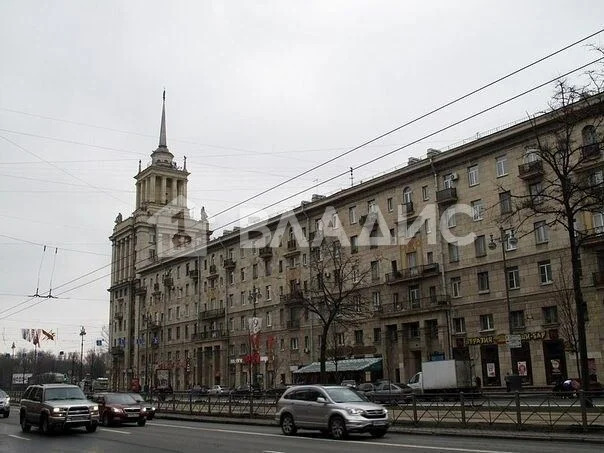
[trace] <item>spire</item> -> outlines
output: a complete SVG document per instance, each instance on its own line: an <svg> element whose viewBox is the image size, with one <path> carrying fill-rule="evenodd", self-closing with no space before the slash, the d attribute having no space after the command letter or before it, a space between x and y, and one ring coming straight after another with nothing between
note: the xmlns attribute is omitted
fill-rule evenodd
<svg viewBox="0 0 604 453"><path fill-rule="evenodd" d="M166 148L167 146L166 134L165 115L165 90L164 88L163 94L163 98L162 113L160 130L159 147Z"/></svg>

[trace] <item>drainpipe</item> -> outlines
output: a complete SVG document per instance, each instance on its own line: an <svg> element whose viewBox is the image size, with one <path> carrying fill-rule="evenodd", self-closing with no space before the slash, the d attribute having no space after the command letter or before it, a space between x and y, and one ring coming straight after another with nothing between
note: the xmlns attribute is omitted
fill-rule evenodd
<svg viewBox="0 0 604 453"><path fill-rule="evenodd" d="M229 357L229 351L230 331L228 321L229 310L228 309L228 274L225 266L225 278L224 282L225 286L225 292L224 296L225 304L225 330L226 346L224 355L225 357L225 372L226 378L227 388L230 388ZM222 240L222 238L218 238L219 242L222 247L224 251L224 260L229 258L228 257L227 249ZM223 268L224 266L224 261L223 262Z"/></svg>
<svg viewBox="0 0 604 453"><path fill-rule="evenodd" d="M445 264L444 249L442 239L439 228L440 228L440 217L435 223L435 229L439 242L440 255L441 263L440 267L442 288L445 297L448 296L448 288L446 283L445 270ZM451 308L450 307L445 311L446 319L446 331L447 345L450 359L453 359L453 352L451 334L451 327L450 312ZM433 158L430 156L430 164L434 177L435 201L436 203L436 193L439 189L438 178L438 173L434 165ZM440 207L438 207L438 212L440 216Z"/></svg>
<svg viewBox="0 0 604 453"><path fill-rule="evenodd" d="M312 312L309 312L310 328L310 340L309 344L310 354L310 363L314 363L314 345L313 322L313 316ZM311 291L312 283L311 263L312 257L312 251L311 242L309 239L308 244L308 258L309 280L309 292ZM305 209L305 204L301 204L302 212L306 218L306 228L308 236L310 237L310 218L307 213Z"/></svg>

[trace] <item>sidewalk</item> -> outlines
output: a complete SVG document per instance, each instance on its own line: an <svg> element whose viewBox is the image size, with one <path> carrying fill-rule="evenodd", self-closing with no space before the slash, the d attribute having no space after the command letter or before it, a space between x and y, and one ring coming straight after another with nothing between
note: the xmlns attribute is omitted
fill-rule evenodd
<svg viewBox="0 0 604 453"><path fill-rule="evenodd" d="M584 442L604 445L604 430L597 433L571 432L550 432L484 429L440 428L396 426L390 426L390 432L404 434L470 437L498 438L507 439L511 438L525 440L536 440L566 442ZM272 419L252 418L241 417L243 418L196 415L180 414L157 413L155 419L190 421L209 423L216 423L264 426L273 426L277 427L277 423Z"/></svg>

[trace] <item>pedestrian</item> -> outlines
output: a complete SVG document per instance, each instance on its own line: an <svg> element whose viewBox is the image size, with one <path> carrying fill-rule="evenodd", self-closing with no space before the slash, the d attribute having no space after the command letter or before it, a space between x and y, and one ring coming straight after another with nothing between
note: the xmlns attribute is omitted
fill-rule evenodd
<svg viewBox="0 0 604 453"><path fill-rule="evenodd" d="M507 373L506 374L505 379L506 387L506 391L509 392L511 391L511 373L509 372Z"/></svg>

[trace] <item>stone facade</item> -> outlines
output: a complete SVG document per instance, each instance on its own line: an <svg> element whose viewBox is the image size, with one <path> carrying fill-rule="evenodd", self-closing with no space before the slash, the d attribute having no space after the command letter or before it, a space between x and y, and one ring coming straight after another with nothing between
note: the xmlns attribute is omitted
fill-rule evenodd
<svg viewBox="0 0 604 453"><path fill-rule="evenodd" d="M573 354L568 351L558 299L569 269L568 233L560 225L540 226L548 218L523 219L507 215L508 191L512 197L529 193L532 185L547 177L539 163L533 163L529 152L535 145L535 131L547 137L551 114L522 123L445 152L430 149L426 158L412 160L403 168L326 197L317 196L290 213L292 223L276 217L249 229L252 239L244 241L239 228L211 238L204 211L199 221L193 220L186 204L187 168L177 168L165 142L165 118L162 114L162 136L151 165L137 174L137 208L129 219L117 219L113 234L112 285L110 289L113 386L124 389L137 377L142 385L170 384L176 390L188 389L193 384L235 386L254 380L267 388L296 380L293 371L318 359L319 324L305 311L299 297L306 297L311 278L309 264L314 252L308 242L318 235L338 237L343 245L359 239L349 249L363 266L372 266L371 281L366 290L375 312L357 328L337 332L337 339L348 357L378 356L383 358L382 376L403 382L421 370L422 361L453 358L466 359L485 386L503 387L506 373L521 374L526 385L549 386L559 375L579 376ZM588 355L594 376L603 381L604 226L602 213L585 212L576 224L593 236L581 251L582 285L588 310L587 337ZM604 165L599 142L592 146L583 170L601 184ZM248 321L252 316L263 320L257 345L251 346ZM446 230L459 239L473 232L477 239L456 247L445 237ZM377 247L362 239L371 235L366 226L378 219ZM582 127L601 122L601 118L584 118L574 140L582 147ZM510 329L520 343L513 349L506 343ZM404 233L414 225L418 232ZM604 133L597 125L598 138Z"/></svg>

